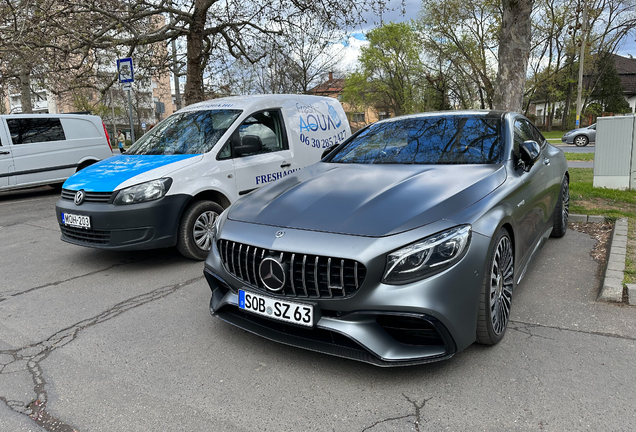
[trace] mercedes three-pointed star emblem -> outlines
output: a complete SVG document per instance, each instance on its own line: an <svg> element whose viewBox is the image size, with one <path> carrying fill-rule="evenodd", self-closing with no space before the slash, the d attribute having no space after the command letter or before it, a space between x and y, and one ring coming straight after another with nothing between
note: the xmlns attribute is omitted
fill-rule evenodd
<svg viewBox="0 0 636 432"><path fill-rule="evenodd" d="M276 292L280 291L284 288L286 279L286 273L282 264L278 261L270 257L266 257L261 262L259 266L259 275L261 280L265 287L271 291Z"/></svg>

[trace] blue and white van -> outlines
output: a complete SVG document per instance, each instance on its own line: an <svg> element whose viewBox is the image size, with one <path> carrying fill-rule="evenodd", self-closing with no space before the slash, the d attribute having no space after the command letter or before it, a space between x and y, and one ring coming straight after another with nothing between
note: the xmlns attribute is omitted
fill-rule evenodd
<svg viewBox="0 0 636 432"><path fill-rule="evenodd" d="M161 122L142 137L125 153L94 164L72 176L64 183L61 198L56 205L56 213L64 241L77 245L114 250L135 250L176 246L183 255L193 259L204 260L211 246L213 225L218 215L239 197L318 161L325 149L341 142L352 134L343 109L335 98L298 95L260 95L223 98L195 104L181 110Z"/></svg>

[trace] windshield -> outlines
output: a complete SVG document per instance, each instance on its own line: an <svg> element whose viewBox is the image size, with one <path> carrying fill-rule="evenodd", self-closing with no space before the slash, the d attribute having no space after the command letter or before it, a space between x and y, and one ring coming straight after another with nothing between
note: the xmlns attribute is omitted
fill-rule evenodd
<svg viewBox="0 0 636 432"><path fill-rule="evenodd" d="M126 153L133 155L163 155L186 154L201 154L210 151L221 137L238 117L242 110L207 110L203 111L189 111L172 115L157 125L137 141Z"/></svg>
<svg viewBox="0 0 636 432"><path fill-rule="evenodd" d="M328 158L328 162L370 164L487 164L500 162L503 144L501 137L501 121L498 117L447 115L437 116L409 118L375 124L354 137L333 155Z"/></svg>

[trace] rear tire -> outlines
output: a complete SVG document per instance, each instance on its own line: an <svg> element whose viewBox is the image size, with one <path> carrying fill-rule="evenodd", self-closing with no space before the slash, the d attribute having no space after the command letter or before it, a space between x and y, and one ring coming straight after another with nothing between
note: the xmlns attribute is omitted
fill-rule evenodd
<svg viewBox="0 0 636 432"><path fill-rule="evenodd" d="M573 141L576 146L578 147L582 147L587 146L589 142L589 138L587 136L583 135L578 135L580 136L576 136Z"/></svg>
<svg viewBox="0 0 636 432"><path fill-rule="evenodd" d="M212 227L217 217L223 212L223 207L212 201L194 201L185 211L183 215L179 226L178 233L177 247L180 253L188 258L201 261L206 259L211 248L213 240L212 235Z"/></svg>
<svg viewBox="0 0 636 432"><path fill-rule="evenodd" d="M561 238L566 234L569 215L569 183L566 176L563 181L554 213L553 220L553 229L550 237Z"/></svg>
<svg viewBox="0 0 636 432"><path fill-rule="evenodd" d="M488 345L495 345L503 338L510 316L512 294L514 287L514 251L512 242L508 231L502 227L498 231L482 286L482 290L479 305L476 339L478 343Z"/></svg>

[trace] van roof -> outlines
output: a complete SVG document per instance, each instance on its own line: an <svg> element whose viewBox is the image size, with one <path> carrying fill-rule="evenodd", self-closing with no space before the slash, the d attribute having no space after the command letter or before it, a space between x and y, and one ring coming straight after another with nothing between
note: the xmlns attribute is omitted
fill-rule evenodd
<svg viewBox="0 0 636 432"><path fill-rule="evenodd" d="M289 94L263 94L257 95L234 96L215 99L210 100L193 104L183 108L179 112L198 110L217 109L227 109L254 110L282 107L285 105L292 105L296 103L309 104L320 101L330 101L334 103L339 102L333 98L320 96Z"/></svg>

